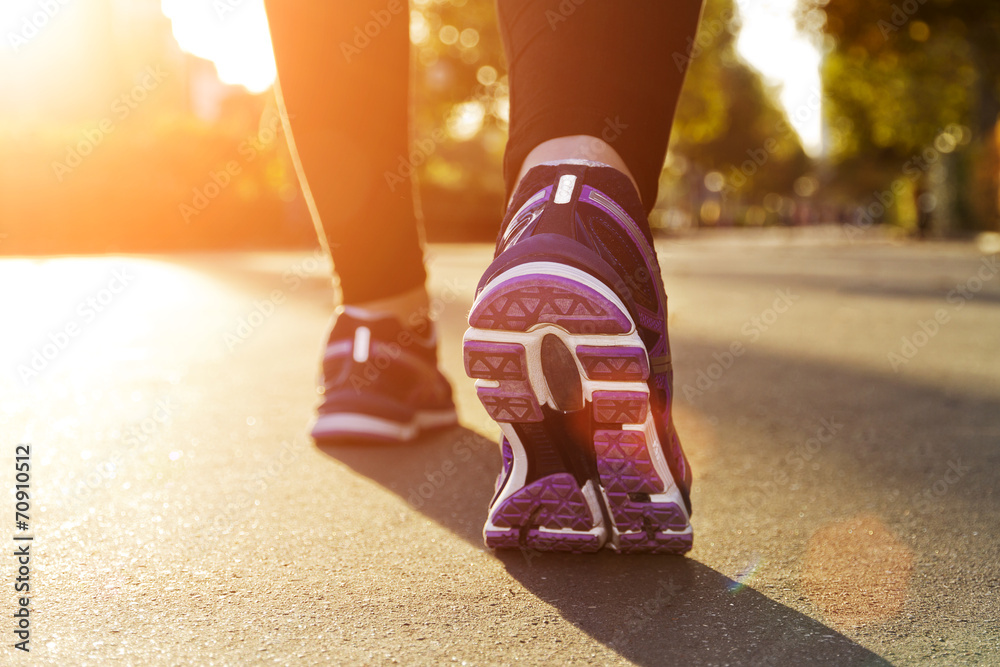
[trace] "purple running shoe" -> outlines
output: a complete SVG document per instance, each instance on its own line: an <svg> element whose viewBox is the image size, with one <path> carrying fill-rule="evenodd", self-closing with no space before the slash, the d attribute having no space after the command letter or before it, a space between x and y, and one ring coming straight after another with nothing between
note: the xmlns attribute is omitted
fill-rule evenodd
<svg viewBox="0 0 1000 667"><path fill-rule="evenodd" d="M500 232L494 260L480 282L464 339L464 364L488 413L501 426L503 466L483 533L488 547L590 552L606 547L622 552L682 554L692 547L690 495L691 474L671 418L672 372L666 324L666 298L645 212L630 180L617 170L588 161L536 166L521 181Z"/></svg>
<svg viewBox="0 0 1000 667"><path fill-rule="evenodd" d="M312 427L311 436L319 444L343 441L403 442L415 439L423 432L456 424L457 418L450 385L437 368L436 343L402 327L398 320L390 316L374 316L367 311L345 306L337 315L329 337L323 361L324 398Z"/></svg>

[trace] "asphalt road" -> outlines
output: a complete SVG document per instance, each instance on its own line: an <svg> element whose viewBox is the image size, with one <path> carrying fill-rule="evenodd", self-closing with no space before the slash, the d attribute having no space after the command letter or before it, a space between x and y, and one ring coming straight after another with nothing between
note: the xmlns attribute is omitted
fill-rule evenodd
<svg viewBox="0 0 1000 667"><path fill-rule="evenodd" d="M0 664L512 664L1000 664L1000 266L972 244L849 242L841 235L792 238L768 234L702 237L661 243L676 372L678 426L694 468L695 547L688 557L491 553L482 546L480 532L499 463L496 435L462 371L460 342L472 293L492 249L481 245L431 247L431 292L440 311L443 366L455 385L463 426L409 447L315 449L305 434L315 402L318 359L333 300L324 263L307 253L22 259L1 260L0 477L9 525L0 531L12 554L30 534L30 655L15 649L17 557L1 558ZM16 448L30 442L30 494L26 532L14 525Z"/></svg>

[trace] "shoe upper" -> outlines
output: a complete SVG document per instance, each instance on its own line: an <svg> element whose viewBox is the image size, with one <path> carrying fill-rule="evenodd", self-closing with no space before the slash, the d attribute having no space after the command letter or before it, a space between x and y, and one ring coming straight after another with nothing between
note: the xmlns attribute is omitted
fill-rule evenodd
<svg viewBox="0 0 1000 667"><path fill-rule="evenodd" d="M645 211L630 179L619 171L597 163L577 161L535 167L524 176L514 195L498 236L494 261L479 284L480 292L493 277L520 264L541 261L554 261L571 265L596 277L614 291L626 306L647 349L651 368L649 382L652 407L664 417L657 422L668 463L689 507L690 470L672 424L671 407L673 376L666 323L667 303L659 267Z"/></svg>
<svg viewBox="0 0 1000 667"><path fill-rule="evenodd" d="M359 310L348 307L338 314L331 330L323 360L324 401L318 410L319 414L358 413L403 422L410 420L417 410L448 410L454 407L450 384L437 368L436 346L430 322L420 331L406 329L392 316L358 316Z"/></svg>
<svg viewBox="0 0 1000 667"><path fill-rule="evenodd" d="M530 170L518 187L498 237L495 258L503 256L517 259L486 273L480 284L480 289L497 273L517 264L539 259L540 255L559 254L561 260L594 275L614 290L630 310L651 356L663 357L668 347L665 323L666 303L659 267L644 210L632 183L625 175L613 168L593 163L562 163L555 165L543 165Z"/></svg>

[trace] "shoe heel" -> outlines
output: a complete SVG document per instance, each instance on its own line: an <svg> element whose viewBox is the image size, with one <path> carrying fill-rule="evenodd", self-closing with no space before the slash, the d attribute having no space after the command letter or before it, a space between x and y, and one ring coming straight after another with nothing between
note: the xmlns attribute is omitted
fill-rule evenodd
<svg viewBox="0 0 1000 667"><path fill-rule="evenodd" d="M634 326L624 311L600 292L567 276L539 274L521 274L505 279L502 274L474 305L469 316L470 326L486 329L525 332L540 324L553 324L572 334L627 334Z"/></svg>
<svg viewBox="0 0 1000 667"><path fill-rule="evenodd" d="M678 502L665 501L671 490L676 495L676 490L668 487L654 465L644 432L636 430L612 429L595 430L594 443L600 478L615 529L612 546L622 553L663 553L682 554L691 549L692 541L688 517Z"/></svg>
<svg viewBox="0 0 1000 667"><path fill-rule="evenodd" d="M499 423L512 452L508 467L490 509L483 537L490 548L525 548L549 551L591 552L607 546L620 552L681 554L691 549L691 530L682 500L661 450L650 402L648 354L625 307L612 292L589 275L565 265L544 265L503 273L486 286L471 310L464 345L465 370L476 382L478 396L491 417ZM585 424L582 432L564 426Z"/></svg>
<svg viewBox="0 0 1000 667"><path fill-rule="evenodd" d="M504 423L519 422L540 422L543 418L541 407L531 388L527 372L526 352L523 344L469 339L464 342L463 351L465 369L470 378L495 383L495 386L486 386L481 382L477 382L477 395L493 421Z"/></svg>
<svg viewBox="0 0 1000 667"><path fill-rule="evenodd" d="M588 502L587 495L570 473L559 473L544 477L516 491L491 509L490 519L484 531L485 544L491 548L515 548L582 553L598 551L605 543L604 531L596 521L593 510L594 502ZM593 495L591 483L587 481L588 491Z"/></svg>

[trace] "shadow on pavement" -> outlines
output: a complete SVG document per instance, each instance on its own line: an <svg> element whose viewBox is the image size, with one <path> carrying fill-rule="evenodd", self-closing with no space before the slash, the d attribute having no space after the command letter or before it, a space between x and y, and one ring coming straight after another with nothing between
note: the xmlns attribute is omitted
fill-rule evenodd
<svg viewBox="0 0 1000 667"><path fill-rule="evenodd" d="M666 556L619 556L609 552L585 556L524 551L496 552L507 571L536 596L557 609L566 620L631 661L645 665L670 663L875 665L888 663L838 632L691 559ZM500 461L495 443L466 428L453 428L409 445L325 445L320 450L406 499L413 507L477 546L482 544L481 531Z"/></svg>
<svg viewBox="0 0 1000 667"><path fill-rule="evenodd" d="M404 499L413 507L466 540L485 549L482 542L482 530L487 508L493 492L497 473L501 465L497 444L466 428L455 427L425 436L416 442L403 445L341 444L320 446L321 451L345 464L358 473L375 481Z"/></svg>
<svg viewBox="0 0 1000 667"><path fill-rule="evenodd" d="M836 631L729 578L691 558L667 556L621 556L608 552L585 558L566 554L497 553L509 572L538 597L557 608L566 619L634 663L642 665L681 664L732 664L765 665L824 664L834 665L884 665L889 663Z"/></svg>

